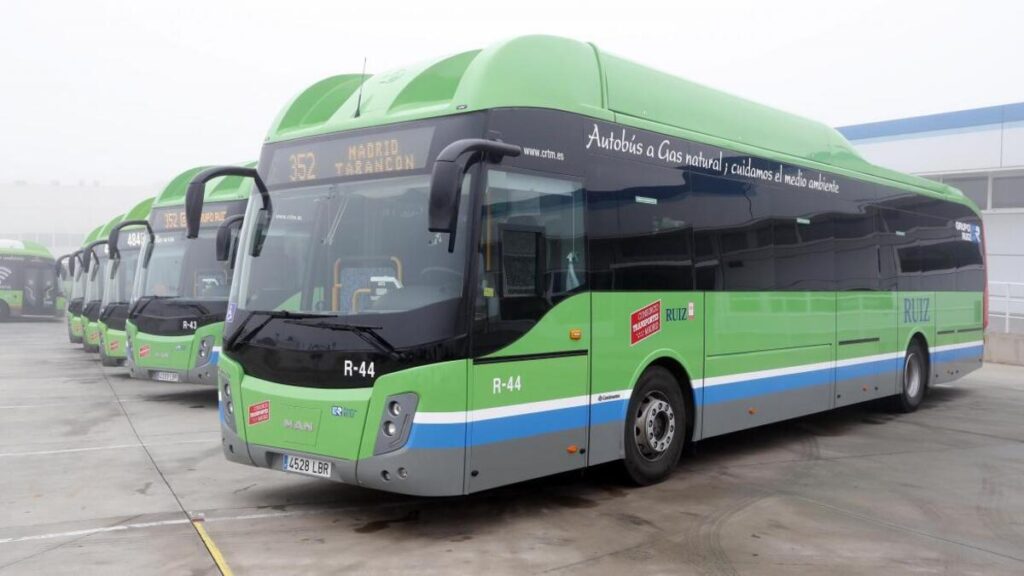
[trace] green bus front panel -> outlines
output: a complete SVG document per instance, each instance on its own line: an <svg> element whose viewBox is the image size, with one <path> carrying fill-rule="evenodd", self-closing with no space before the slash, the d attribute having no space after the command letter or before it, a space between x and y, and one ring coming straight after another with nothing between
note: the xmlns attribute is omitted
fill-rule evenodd
<svg viewBox="0 0 1024 576"><path fill-rule="evenodd" d="M98 352L100 343L100 331L98 322L91 322L86 319L84 322L84 346L87 351Z"/></svg>
<svg viewBox="0 0 1024 576"><path fill-rule="evenodd" d="M216 367L219 360L223 322L218 322L199 327L193 334L177 336L161 336L141 332L130 322L125 325L131 341L131 358L129 366L133 378L152 379L176 382L186 382L215 385L217 381ZM208 356L204 358L200 356L200 344L204 338L209 338L212 343Z"/></svg>
<svg viewBox="0 0 1024 576"><path fill-rule="evenodd" d="M21 290L0 290L0 301L3 301L6 305L12 317L16 317L21 316L23 305L23 294Z"/></svg>
<svg viewBox="0 0 1024 576"><path fill-rule="evenodd" d="M69 321L71 330L71 335L76 338L84 338L84 330L83 317L79 315L73 315L69 317Z"/></svg>

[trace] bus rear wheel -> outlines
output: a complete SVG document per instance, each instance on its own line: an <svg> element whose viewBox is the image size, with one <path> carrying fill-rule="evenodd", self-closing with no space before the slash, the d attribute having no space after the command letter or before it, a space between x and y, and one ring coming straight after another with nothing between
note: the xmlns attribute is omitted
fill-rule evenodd
<svg viewBox="0 0 1024 576"><path fill-rule="evenodd" d="M927 390L929 373L927 352L919 340L914 339L908 347L904 360L900 392L893 398L893 407L897 412L909 413L915 411L920 405L923 400Z"/></svg>
<svg viewBox="0 0 1024 576"><path fill-rule="evenodd" d="M680 387L674 376L664 368L656 366L647 369L641 376L631 397L625 423L624 440L625 447L624 468L628 480L637 485L648 485L662 481L671 473L678 461L684 445L688 417Z"/></svg>
<svg viewBox="0 0 1024 576"><path fill-rule="evenodd" d="M7 304L2 300L0 300L0 321L7 321L10 317L10 310Z"/></svg>

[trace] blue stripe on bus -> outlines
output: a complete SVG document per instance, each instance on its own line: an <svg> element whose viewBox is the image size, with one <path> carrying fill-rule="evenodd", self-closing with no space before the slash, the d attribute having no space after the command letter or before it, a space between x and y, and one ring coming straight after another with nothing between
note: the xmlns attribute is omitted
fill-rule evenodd
<svg viewBox="0 0 1024 576"><path fill-rule="evenodd" d="M982 357L984 351L983 344L971 347L940 351L931 353L931 362L934 364L938 363L956 361L966 359L976 359Z"/></svg>
<svg viewBox="0 0 1024 576"><path fill-rule="evenodd" d="M417 423L413 425L407 447L416 449L455 448L513 440L553 432L586 427L588 414L590 426L624 421L629 400L616 401L491 419L471 423L470 442L466 441L467 425L463 423L447 424L435 424ZM839 381L897 372L901 367L904 358L891 358L849 365L748 380L732 383L703 387L703 394L696 394L696 403L706 405L831 384L834 376ZM978 346L942 351L930 355L933 363L980 357L984 347Z"/></svg>

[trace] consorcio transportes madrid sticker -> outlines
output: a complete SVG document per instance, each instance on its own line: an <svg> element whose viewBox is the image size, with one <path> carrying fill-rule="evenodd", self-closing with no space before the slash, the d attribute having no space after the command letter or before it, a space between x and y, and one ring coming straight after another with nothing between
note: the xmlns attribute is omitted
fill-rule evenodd
<svg viewBox="0 0 1024 576"><path fill-rule="evenodd" d="M661 299L634 311L630 316L630 335L631 345L634 345L643 340L659 332L661 328Z"/></svg>
<svg viewBox="0 0 1024 576"><path fill-rule="evenodd" d="M150 350L150 346L148 345L142 345L139 349L139 355L141 358L145 358L149 356Z"/></svg>
<svg viewBox="0 0 1024 576"><path fill-rule="evenodd" d="M248 406L248 420L249 426L263 422L268 421L270 417L270 405L269 401L265 401Z"/></svg>

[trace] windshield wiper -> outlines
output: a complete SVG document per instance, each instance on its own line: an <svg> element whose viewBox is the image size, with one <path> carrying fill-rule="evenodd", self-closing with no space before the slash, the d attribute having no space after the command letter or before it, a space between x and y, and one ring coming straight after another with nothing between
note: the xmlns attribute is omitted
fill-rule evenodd
<svg viewBox="0 0 1024 576"><path fill-rule="evenodd" d="M253 312L243 320L235 333L235 336L230 341L225 343L224 349L233 350L247 343L272 320L277 319L294 319L292 320L315 318L323 318L327 316L323 314L291 312L286 310L277 310L275 311L265 311ZM262 315L266 317L257 325L243 335L242 331L252 318L258 315Z"/></svg>
<svg viewBox="0 0 1024 576"><path fill-rule="evenodd" d="M393 345L376 332L382 327L351 324L327 322L320 322L310 323L294 321L285 321L288 323L307 327L338 331L347 331L353 333L362 340L386 355L393 360L400 360L404 359L404 355L396 350Z"/></svg>

